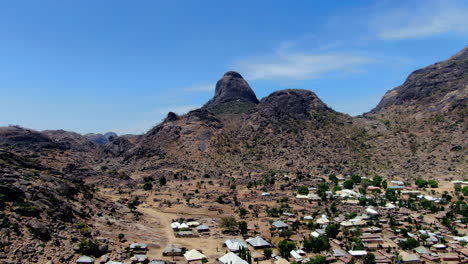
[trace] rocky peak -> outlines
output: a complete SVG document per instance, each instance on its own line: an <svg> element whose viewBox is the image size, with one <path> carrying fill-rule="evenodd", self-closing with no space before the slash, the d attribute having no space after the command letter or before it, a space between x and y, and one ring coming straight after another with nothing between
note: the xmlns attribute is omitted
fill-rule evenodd
<svg viewBox="0 0 468 264"><path fill-rule="evenodd" d="M239 73L233 71L229 71L224 74L222 78L217 82L214 97L204 106L207 108L211 108L218 105L234 101L239 101L257 104L259 102L255 94L249 85L245 80Z"/></svg>
<svg viewBox="0 0 468 264"><path fill-rule="evenodd" d="M465 48L449 59L426 67L415 71L409 75L404 84L393 89L387 92L377 106L370 113L376 113L392 106L409 105L421 106L424 111L429 110L429 112L444 112L461 105L466 99L466 95L468 88L468 47Z"/></svg>
<svg viewBox="0 0 468 264"><path fill-rule="evenodd" d="M311 110L331 110L328 106L321 101L316 94L309 90L297 89L287 89L274 92L268 96L262 99L258 107L261 114L265 116L276 117L291 117L295 119L309 119Z"/></svg>
<svg viewBox="0 0 468 264"><path fill-rule="evenodd" d="M451 59L462 60L468 60L468 46L466 47L453 56L452 55Z"/></svg>

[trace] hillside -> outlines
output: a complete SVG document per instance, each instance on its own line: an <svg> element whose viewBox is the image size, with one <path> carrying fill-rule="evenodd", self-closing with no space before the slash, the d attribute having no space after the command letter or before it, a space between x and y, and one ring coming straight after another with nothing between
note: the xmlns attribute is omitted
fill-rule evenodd
<svg viewBox="0 0 468 264"><path fill-rule="evenodd" d="M59 263L70 262L83 240L101 241L101 251L106 252L106 245L118 243L114 228L126 228L129 233L139 229L138 213L129 209L132 203L129 199L146 180L164 176L169 181L209 178L245 184L254 178L279 173L305 175L313 182L331 174L372 176L376 174L392 179L404 180L419 177L429 179L464 179L467 174L466 150L468 75L468 47L449 59L413 72L402 85L387 92L377 107L362 116L354 117L332 110L311 90L289 89L274 92L259 100L246 80L238 73L232 71L225 73L217 83L214 97L201 108L180 116L169 112L165 120L140 136L118 136L113 133L82 135L61 130L36 131L16 126L0 127L0 199L2 235L0 257L20 258L28 263L45 261L45 253ZM117 196L114 200L101 198L98 189L107 189L129 197ZM110 252L115 256L126 256L124 252ZM105 233L108 238L102 238L100 232Z"/></svg>
<svg viewBox="0 0 468 264"><path fill-rule="evenodd" d="M134 147L126 155L126 164L134 171L137 167L142 174L150 174L160 170L170 175L172 171L182 170L199 174L238 174L273 170L288 172L302 171L313 174L347 174L358 173L370 175L374 173L399 178L414 177L459 178L466 173L465 156L466 107L468 75L466 48L450 59L416 71L410 75L404 84L388 92L376 108L363 116L354 118L335 111L322 102L314 93L308 90L291 89L275 92L259 101L250 86L238 73L228 72L218 81L214 97L203 108L181 116L170 113L166 120L138 139Z"/></svg>

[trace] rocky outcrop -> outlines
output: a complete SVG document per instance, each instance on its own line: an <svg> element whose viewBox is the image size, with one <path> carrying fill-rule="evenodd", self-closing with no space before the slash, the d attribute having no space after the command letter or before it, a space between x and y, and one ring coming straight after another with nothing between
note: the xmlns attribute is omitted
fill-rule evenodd
<svg viewBox="0 0 468 264"><path fill-rule="evenodd" d="M98 144L104 144L108 143L111 139L116 137L118 136L116 133L112 132L108 132L104 134L97 133L99 134L91 133L85 134L84 137L85 137L92 142Z"/></svg>
<svg viewBox="0 0 468 264"><path fill-rule="evenodd" d="M263 116L275 119L283 119L288 118L304 120L310 119L312 111L333 111L319 99L316 94L309 90L295 89L288 89L286 90L277 91L262 99L258 107L259 111Z"/></svg>
<svg viewBox="0 0 468 264"><path fill-rule="evenodd" d="M446 112L460 106L466 105L468 94L468 47L467 47L448 60L434 64L411 73L403 85L397 87L387 92L379 103L370 113L377 113L393 106L398 106L403 105L406 107L411 105L422 108L420 110L431 112Z"/></svg>
<svg viewBox="0 0 468 264"><path fill-rule="evenodd" d="M225 73L221 79L217 82L214 97L210 101L205 104L204 108L212 109L221 108L218 106L234 102L240 103L255 104L259 102L254 92L249 85L242 76L238 72L230 71Z"/></svg>

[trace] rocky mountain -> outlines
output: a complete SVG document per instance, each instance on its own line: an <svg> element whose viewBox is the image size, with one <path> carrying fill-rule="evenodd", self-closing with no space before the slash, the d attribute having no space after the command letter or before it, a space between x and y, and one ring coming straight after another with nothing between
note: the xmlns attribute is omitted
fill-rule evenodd
<svg viewBox="0 0 468 264"><path fill-rule="evenodd" d="M117 214L115 204L97 197L95 188L85 185L83 178L79 171L64 173L43 165L36 160L23 157L7 151L0 150L0 240L0 259L10 258L17 261L11 263L45 263L49 260L56 261L53 263L70 263L75 256L73 248L83 241L91 241L90 238L99 236L99 231L92 229L93 218L96 214L107 215ZM107 252L107 241L103 241L95 250L105 253Z"/></svg>
<svg viewBox="0 0 468 264"><path fill-rule="evenodd" d="M84 135L84 137L93 142L97 144L105 144L109 142L112 138L115 138L119 136L114 132L108 132L104 134L96 133L89 133Z"/></svg>
<svg viewBox="0 0 468 264"><path fill-rule="evenodd" d="M247 111L255 106L259 102L254 92L249 85L239 73L233 71L229 71L224 74L221 79L217 82L214 97L204 105L204 108L214 113L239 113Z"/></svg>
<svg viewBox="0 0 468 264"><path fill-rule="evenodd" d="M376 108L363 116L354 118L337 112L326 105L310 90L289 89L275 92L259 101L250 87L239 73L228 72L218 81L214 97L203 108L181 116L169 114L166 120L138 139L134 147L126 154L129 167L138 167L150 174L153 169L168 171L182 168L189 171L219 173L235 173L241 171L263 171L271 169L283 171L307 171L314 174L333 173L343 174L354 173L370 174L377 173L392 177L461 177L467 170L464 160L466 145L464 141L466 128L467 69L466 48L449 60L432 65L412 73L404 84L388 92ZM132 153L154 153L141 159Z"/></svg>
<svg viewBox="0 0 468 264"><path fill-rule="evenodd" d="M44 255L36 252L45 252L60 264L69 262L78 244L84 239L98 239L100 234L87 232L87 225L107 225L109 219L120 213L128 213L128 208L117 202L101 199L96 192L96 187L131 191L144 177L165 176L169 181L181 175L185 177L200 178L207 174L212 178L226 176L237 178L238 183L250 181L249 175L271 172L300 173L318 176L341 174L381 175L391 179L438 178L461 179L467 175L467 141L468 47L449 59L413 72L402 85L387 92L376 108L362 116L354 117L334 111L309 90L291 89L277 91L259 100L246 80L238 73L232 71L225 73L217 83L214 97L201 108L180 116L169 112L165 120L140 136L118 136L112 133L82 135L61 130L36 131L16 126L0 127L0 237L0 259L8 255L22 263L45 262Z"/></svg>

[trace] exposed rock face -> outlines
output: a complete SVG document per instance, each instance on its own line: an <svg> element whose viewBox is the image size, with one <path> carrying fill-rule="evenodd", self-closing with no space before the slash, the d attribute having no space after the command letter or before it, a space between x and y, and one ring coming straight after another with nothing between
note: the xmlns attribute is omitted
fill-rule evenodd
<svg viewBox="0 0 468 264"><path fill-rule="evenodd" d="M426 109L418 109L430 112L444 112L463 105L466 105L468 96L468 47L467 47L448 60L434 64L424 68L417 70L410 74L404 84L391 90L386 93L380 102L370 113L376 113L392 106L407 105L421 106Z"/></svg>
<svg viewBox="0 0 468 264"><path fill-rule="evenodd" d="M296 89L288 89L286 90L277 91L262 99L258 107L261 114L267 117L277 118L282 119L286 118L303 119L301 120L309 119L311 115L311 111L318 110L318 111L325 110L333 111L323 103L316 95L316 94L308 90Z"/></svg>
<svg viewBox="0 0 468 264"><path fill-rule="evenodd" d="M31 229L34 234L40 239L45 241L50 239L50 233L48 228L38 220L36 219L31 219L28 223L28 225Z"/></svg>
<svg viewBox="0 0 468 264"><path fill-rule="evenodd" d="M118 136L116 133L112 132L108 132L104 134L101 134L89 133L83 136L87 138L87 139L97 144L104 144L108 143L111 139L116 137Z"/></svg>
<svg viewBox="0 0 468 264"><path fill-rule="evenodd" d="M230 71L225 73L221 79L217 82L215 92L215 96L203 107L210 108L214 107L220 104L227 103L233 101L240 101L252 103L256 104L259 102L255 94L249 85L239 73L232 71Z"/></svg>

